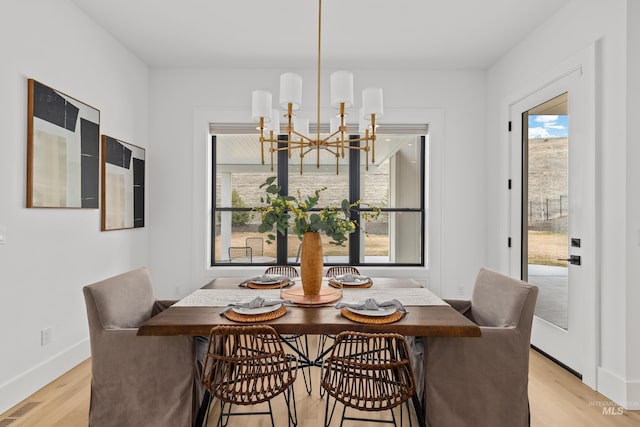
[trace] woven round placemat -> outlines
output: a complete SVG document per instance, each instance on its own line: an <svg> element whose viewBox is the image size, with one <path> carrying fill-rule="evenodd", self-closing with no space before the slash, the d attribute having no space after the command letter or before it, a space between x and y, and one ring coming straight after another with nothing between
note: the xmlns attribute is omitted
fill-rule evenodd
<svg viewBox="0 0 640 427"><path fill-rule="evenodd" d="M349 311L345 306L340 311L342 316L348 319L359 323L372 324L387 324L395 322L401 319L404 313L402 311L396 310L394 313L387 316L376 317L372 316L365 316Z"/></svg>
<svg viewBox="0 0 640 427"><path fill-rule="evenodd" d="M247 323L251 323L267 321L275 319L283 316L288 311L285 305L276 310L271 312L255 315L251 315L241 314L236 312L232 310L229 310L223 314L230 320L237 322Z"/></svg>
<svg viewBox="0 0 640 427"><path fill-rule="evenodd" d="M283 284L283 282L280 282L272 284L262 284L253 282L249 281L251 282L247 282L246 286L249 288L254 289L278 289L282 287L287 286L287 284Z"/></svg>
<svg viewBox="0 0 640 427"><path fill-rule="evenodd" d="M368 288L372 286L372 281L370 280L362 284L354 285L349 285L341 284L333 280L329 280L329 285L335 288L344 288L342 289L349 288Z"/></svg>

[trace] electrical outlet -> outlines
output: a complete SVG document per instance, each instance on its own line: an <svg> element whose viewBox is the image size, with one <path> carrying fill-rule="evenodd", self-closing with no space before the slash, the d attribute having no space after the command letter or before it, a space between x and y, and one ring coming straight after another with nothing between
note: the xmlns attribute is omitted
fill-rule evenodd
<svg viewBox="0 0 640 427"><path fill-rule="evenodd" d="M41 330L41 346L49 345L52 341L52 328L49 327Z"/></svg>
<svg viewBox="0 0 640 427"><path fill-rule="evenodd" d="M174 295L177 297L181 297L182 295L182 290L180 286L176 286L174 289Z"/></svg>
<svg viewBox="0 0 640 427"><path fill-rule="evenodd" d="M462 286L458 286L457 293L458 291L458 296L464 296L464 287Z"/></svg>

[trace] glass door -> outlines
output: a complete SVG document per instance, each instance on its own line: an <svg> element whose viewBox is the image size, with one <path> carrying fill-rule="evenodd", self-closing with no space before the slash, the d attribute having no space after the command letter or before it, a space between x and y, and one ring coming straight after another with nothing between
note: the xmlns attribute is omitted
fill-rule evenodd
<svg viewBox="0 0 640 427"><path fill-rule="evenodd" d="M568 94L566 92L522 113L523 143L523 227L522 246L523 250L522 279L539 286L539 294L535 313L538 317L566 330L568 326L568 306L569 290L568 269L569 237L568 233L569 217L569 182L568 177L569 157Z"/></svg>

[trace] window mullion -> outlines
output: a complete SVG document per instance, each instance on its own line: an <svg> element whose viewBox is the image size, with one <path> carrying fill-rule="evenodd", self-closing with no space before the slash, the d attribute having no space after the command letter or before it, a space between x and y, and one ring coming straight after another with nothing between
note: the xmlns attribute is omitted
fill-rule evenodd
<svg viewBox="0 0 640 427"><path fill-rule="evenodd" d="M288 167L289 163L288 158L288 150L281 150L277 152L277 182L281 189L281 195L288 195ZM284 236L276 231L276 256L278 265L286 265L288 262L288 230L285 230ZM279 135L278 140L287 141L287 135ZM278 143L278 148L286 148L286 143Z"/></svg>
<svg viewBox="0 0 640 427"><path fill-rule="evenodd" d="M211 183L212 181L211 190L211 216L210 221L211 231L210 233L211 237L210 242L210 265L212 266L216 264L215 242L216 242L215 236L216 226L216 188L217 184L216 179L216 167L217 163L216 148L216 136L211 134L211 164L212 176Z"/></svg>
<svg viewBox="0 0 640 427"><path fill-rule="evenodd" d="M421 236L423 236L421 248L420 263L425 266L426 239L424 239L425 233L425 228L426 204L425 195L426 173L425 157L426 147L426 136L422 135L420 138L420 149L419 153L420 167L420 200L421 224Z"/></svg>
<svg viewBox="0 0 640 427"><path fill-rule="evenodd" d="M360 199L360 150L354 149L349 149L349 202L354 203ZM360 233L359 230L349 235L349 265L356 265L360 264ZM350 219L357 224L361 224L360 210L350 211ZM355 140L359 139L360 135L349 135L349 140ZM358 146L360 145L359 141L349 141L350 146Z"/></svg>

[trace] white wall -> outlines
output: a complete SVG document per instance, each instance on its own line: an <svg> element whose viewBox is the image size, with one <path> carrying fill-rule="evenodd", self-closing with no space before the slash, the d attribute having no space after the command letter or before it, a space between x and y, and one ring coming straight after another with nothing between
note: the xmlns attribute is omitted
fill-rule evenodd
<svg viewBox="0 0 640 427"><path fill-rule="evenodd" d="M635 380L635 384L630 385L628 393L628 400L640 401L640 344L638 338L638 330L640 330L640 311L637 306L640 301L640 255L640 166L640 142L636 136L638 126L637 121L640 114L640 54L640 1L627 1L627 8L627 102L626 128L627 132L627 150L626 154L627 188L626 198L627 204L626 231L627 245L626 257L627 277L626 313L627 318L626 339L628 344L626 365L627 373L627 378Z"/></svg>
<svg viewBox="0 0 640 427"><path fill-rule="evenodd" d="M148 229L122 231L100 232L100 210L72 209L26 209L27 79L33 78L101 110L100 132L146 148L148 141L148 69L67 0L3 0L0 21L0 126L2 130L0 162L0 225L6 225L8 242L0 247L0 414L89 356L88 331L81 286L147 264ZM53 342L46 346L40 346L40 331L51 326ZM153 155L148 152L148 161L153 162Z"/></svg>
<svg viewBox="0 0 640 427"><path fill-rule="evenodd" d="M155 69L151 72L150 135L155 155L149 166L150 182L149 187L151 220L150 268L160 292L170 296L183 294L202 285L208 274L231 274L231 270L222 268L205 273L206 262L203 225L206 221L206 210L199 207L206 192L199 190L207 179L205 150L197 144L208 144L204 126L195 129L203 134L194 135L194 123L199 121L203 112L213 111L213 115L228 121L250 122L251 90L259 88L277 91L279 74L284 71L296 71L304 76L303 103L312 116L315 104L315 70ZM486 210L484 179L485 173L485 73L481 71L442 71L354 70L356 94L368 86L383 86L388 120L395 109L395 119L404 114L411 118L416 111L438 112L443 125L438 138L432 141L441 151L443 162L440 166L442 205L432 207L446 213L437 225L443 241L434 257L440 257L442 277L432 286L446 296L456 295L459 286L468 297L479 267L485 264ZM323 81L322 106L328 105L328 69ZM247 274L246 270L233 273Z"/></svg>
<svg viewBox="0 0 640 427"><path fill-rule="evenodd" d="M508 161L506 123L508 119L508 103L516 100L508 98L525 90L554 66L599 40L598 51L596 100L599 182L599 236L600 330L593 333L600 335L600 365L598 371L598 390L610 398L628 406L640 407L638 391L638 363L640 352L640 342L632 337L637 333L638 317L627 312L627 306L633 312L639 301L637 287L640 276L637 265L638 253L638 190L636 166L638 161L637 142L628 137L627 131L638 120L627 109L633 108L637 113L637 101L631 100L627 104L627 94L632 87L637 87L637 77L628 74L627 61L637 70L637 35L634 44L627 47L627 0L574 0L534 32L491 68L488 73L488 151L493 154L488 157L487 179L488 197L488 235L487 246L489 266L504 271L508 270L508 250L504 244L507 237L507 211L508 194L505 187ZM638 23L636 11L634 25Z"/></svg>

